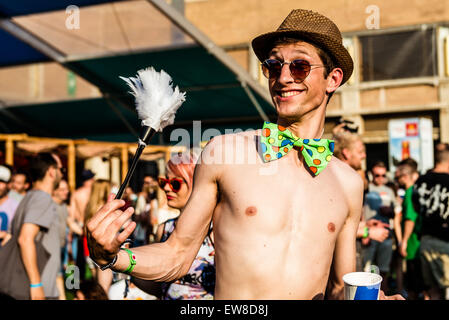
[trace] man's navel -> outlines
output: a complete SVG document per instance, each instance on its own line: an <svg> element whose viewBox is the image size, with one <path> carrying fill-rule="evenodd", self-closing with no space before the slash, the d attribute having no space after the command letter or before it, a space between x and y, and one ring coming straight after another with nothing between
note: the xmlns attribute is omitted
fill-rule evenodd
<svg viewBox="0 0 449 320"><path fill-rule="evenodd" d="M336 228L334 223L330 222L327 227L329 232L333 233L333 231L334 233Z"/></svg>
<svg viewBox="0 0 449 320"><path fill-rule="evenodd" d="M253 206L248 207L245 211L245 214L248 216L255 216L257 213L257 208Z"/></svg>

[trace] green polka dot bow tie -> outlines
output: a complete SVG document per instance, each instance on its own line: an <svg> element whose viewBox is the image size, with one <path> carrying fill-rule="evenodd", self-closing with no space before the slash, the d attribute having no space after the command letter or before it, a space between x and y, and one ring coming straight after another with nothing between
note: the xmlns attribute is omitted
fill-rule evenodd
<svg viewBox="0 0 449 320"><path fill-rule="evenodd" d="M325 168L330 160L331 160L334 148L334 141L326 139L302 139L294 136L292 132L285 128L274 123L264 122L261 138L261 150L263 154L263 158L264 162L276 160L286 155L293 147L297 147L302 154L307 165L312 173L316 176Z"/></svg>

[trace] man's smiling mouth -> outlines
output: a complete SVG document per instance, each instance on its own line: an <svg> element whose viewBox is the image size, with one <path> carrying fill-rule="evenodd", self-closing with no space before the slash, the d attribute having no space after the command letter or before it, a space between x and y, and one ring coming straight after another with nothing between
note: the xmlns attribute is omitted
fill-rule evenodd
<svg viewBox="0 0 449 320"><path fill-rule="evenodd" d="M277 95L283 98L285 98L298 95L305 90L290 90L288 91L277 91Z"/></svg>

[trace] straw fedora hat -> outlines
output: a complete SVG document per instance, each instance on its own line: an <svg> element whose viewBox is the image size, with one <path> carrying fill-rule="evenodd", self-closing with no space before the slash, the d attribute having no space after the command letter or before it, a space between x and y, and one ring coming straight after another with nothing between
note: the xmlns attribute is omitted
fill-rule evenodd
<svg viewBox="0 0 449 320"><path fill-rule="evenodd" d="M301 9L292 10L276 31L260 35L252 40L252 46L256 55L261 62L267 58L268 53L272 48L273 41L283 36L291 36L298 37L319 47L326 52L331 55L337 66L343 70L343 79L341 85L345 83L350 77L353 71L353 61L349 53L343 45L341 33L337 26L328 18L314 11Z"/></svg>

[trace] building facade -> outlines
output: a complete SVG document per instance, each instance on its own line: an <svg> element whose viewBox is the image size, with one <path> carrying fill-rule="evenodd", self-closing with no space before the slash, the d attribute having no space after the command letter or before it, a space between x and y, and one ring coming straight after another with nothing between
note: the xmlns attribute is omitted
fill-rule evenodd
<svg viewBox="0 0 449 320"><path fill-rule="evenodd" d="M367 146L368 159L388 161L388 121L392 119L424 117L432 120L434 142L449 142L449 0L320 0L166 0L185 15L187 19L215 43L221 47L265 87L267 82L260 72L260 64L251 49L250 42L256 36L276 29L291 10L299 7L319 12L332 19L342 31L345 45L353 57L355 64L354 72L348 83L338 89L328 106L325 132L328 137L333 127L341 117L355 122ZM127 1L81 9L80 28L71 30L64 26L68 16L67 12L55 12L15 19L23 26L40 34L45 34L46 40L70 55L79 55L122 52L172 44L178 41L185 42L191 41L146 1ZM100 96L100 92L86 81L53 62L0 69L0 98L5 104L83 98Z"/></svg>

